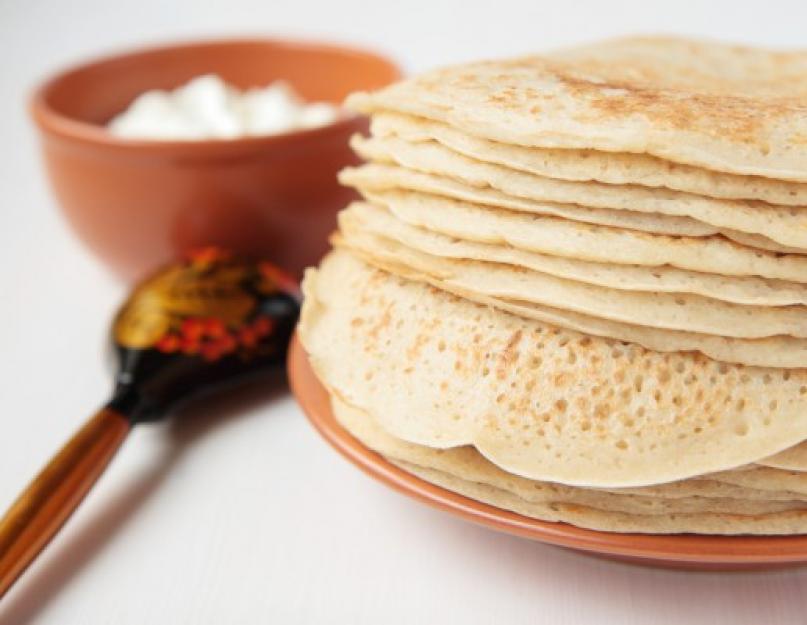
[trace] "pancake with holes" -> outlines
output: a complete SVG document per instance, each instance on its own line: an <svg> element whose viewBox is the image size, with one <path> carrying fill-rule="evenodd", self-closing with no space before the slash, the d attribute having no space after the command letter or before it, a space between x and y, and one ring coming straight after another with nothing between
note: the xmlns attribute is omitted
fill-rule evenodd
<svg viewBox="0 0 807 625"><path fill-rule="evenodd" d="M437 70L376 92L351 96L349 105L371 116L371 136L353 138L352 146L368 163L342 171L340 180L364 196L341 212L331 254L306 274L299 334L316 374L329 392L337 421L357 439L404 470L447 489L526 516L610 532L797 535L807 530L807 155L798 137L807 132L807 56L672 38L629 38L521 59L475 63Z"/></svg>

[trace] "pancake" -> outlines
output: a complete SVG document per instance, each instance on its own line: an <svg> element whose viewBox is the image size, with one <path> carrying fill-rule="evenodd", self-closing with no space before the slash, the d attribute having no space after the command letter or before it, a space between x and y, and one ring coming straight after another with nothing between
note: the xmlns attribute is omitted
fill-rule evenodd
<svg viewBox="0 0 807 625"><path fill-rule="evenodd" d="M619 290L627 290L670 293L690 293L738 304L770 306L807 305L807 284L763 279L751 276L731 277L683 270L668 266L652 267L598 263L525 251L506 245L495 245L455 239L411 225L396 219L382 207L367 203L356 202L340 213L339 221L342 232L361 230L368 233L392 239L406 246L431 255L455 259L479 260L547 273L560 277Z"/></svg>
<svg viewBox="0 0 807 625"><path fill-rule="evenodd" d="M392 111L440 121L473 136L526 147L586 149L625 153L643 153L670 161L728 173L807 182L807 104L807 53L774 51L674 37L635 37L612 40L546 55L466 64L431 71L373 93L356 93L348 99L348 106L365 113Z"/></svg>
<svg viewBox="0 0 807 625"><path fill-rule="evenodd" d="M807 512L800 510L758 515L722 514L718 513L641 515L604 511L590 507L567 503L535 503L527 501L505 490L488 485L463 479L440 471L402 462L394 461L398 466L424 480L475 500L525 516L545 521L570 523L576 526L600 531L626 533L670 534L686 533L728 535L787 535L804 533L807 526Z"/></svg>
<svg viewBox="0 0 807 625"><path fill-rule="evenodd" d="M757 464L764 466L796 472L803 472L807 473L807 443L802 442L771 457L757 461Z"/></svg>
<svg viewBox="0 0 807 625"><path fill-rule="evenodd" d="M651 266L669 265L683 269L726 276L755 276L807 284L807 257L800 255L785 255L753 249L729 241L722 236L704 237L674 237L594 225L539 215L532 215L408 191L365 192L366 198L389 209L401 221L457 239L500 245L506 245L532 252L603 263Z"/></svg>
<svg viewBox="0 0 807 625"><path fill-rule="evenodd" d="M451 178L407 169L394 164L376 162L356 168L345 168L338 177L343 184L354 187L366 195L366 191L405 190L422 192L477 204L536 214L553 216L580 222L676 236L702 237L721 233L719 229L691 218L585 206L533 200L508 195L492 188L472 187Z"/></svg>
<svg viewBox="0 0 807 625"><path fill-rule="evenodd" d="M781 336L760 339L739 339L703 334L653 328L621 323L601 318L543 305L482 295L477 292L464 290L407 266L364 253L356 247L349 251L370 265L398 276L417 282L422 282L456 296L481 305L505 311L524 318L591 335L634 343L651 350L661 352L680 352L695 351L717 361L766 368L801 369L807 367L807 340ZM345 245L338 234L332 240L337 247Z"/></svg>
<svg viewBox="0 0 807 625"><path fill-rule="evenodd" d="M463 261L443 258L416 251L388 238L355 231L346 233L346 244L361 251L367 256L406 266L440 281L449 289L455 288L465 292L477 292L485 296L558 307L567 310L614 321L654 328L677 330L736 338L764 338L783 335L807 338L807 308L800 306L774 307L736 305L692 294L626 291L602 287L557 277L547 273L499 264L469 260Z"/></svg>
<svg viewBox="0 0 807 625"><path fill-rule="evenodd" d="M382 137L395 136L410 142L435 141L454 151L471 158L542 176L564 180L591 181L617 185L634 185L665 188L708 197L757 200L772 204L802 207L807 206L807 184L776 180L759 176L740 176L676 163L646 154L589 150L533 148L493 141L462 132L448 125L419 117L383 112L372 117L372 135Z"/></svg>
<svg viewBox="0 0 807 625"><path fill-rule="evenodd" d="M717 481L745 488L752 488L756 490L764 490L779 491L784 490L801 494L807 494L807 472L782 469L765 466L758 466L749 471L735 472L722 472L709 477Z"/></svg>
<svg viewBox="0 0 807 625"><path fill-rule="evenodd" d="M576 333L479 305L372 268L344 252L335 252L324 261L318 272L309 271L305 283L306 300L300 327L301 337L319 377L349 403L376 415L390 435L436 449L471 444L504 471L532 479L586 487L628 487L658 484L735 468L792 447L806 438L807 372L756 368L720 363L692 353L659 353L631 345ZM351 354L351 367L344 367L344 354Z"/></svg>
<svg viewBox="0 0 807 625"><path fill-rule="evenodd" d="M807 502L796 500L788 501L739 498L693 496L668 498L571 487L525 479L506 473L487 460L472 447L458 447L442 450L407 443L391 436L382 429L371 415L333 396L331 400L333 412L339 423L363 444L394 462L438 471L459 478L494 487L508 492L530 503L556 504L561 503L588 506L603 511L642 515L693 514L714 513L748 515L757 515L794 510L807 510Z"/></svg>
<svg viewBox="0 0 807 625"><path fill-rule="evenodd" d="M807 208L778 206L760 202L718 199L659 188L655 189L634 185L619 185L561 180L530 174L466 157L435 142L410 143L394 137L364 139L358 136L350 143L362 157L381 162L392 162L411 170L453 178L473 187L492 188L504 194L536 201L563 203L594 207L691 218L718 228L723 228L764 236L781 245L807 250Z"/></svg>

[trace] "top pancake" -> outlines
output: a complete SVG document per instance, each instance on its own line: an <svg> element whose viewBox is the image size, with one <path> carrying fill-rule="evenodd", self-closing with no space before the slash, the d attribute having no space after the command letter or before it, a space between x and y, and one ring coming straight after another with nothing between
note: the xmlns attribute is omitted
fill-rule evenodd
<svg viewBox="0 0 807 625"><path fill-rule="evenodd" d="M616 152L645 153L671 161L729 173L807 182L807 52L777 52L680 38L622 38L541 56L466 64L436 70L370 94L354 94L347 104L364 112L393 111L444 122L471 135L526 147L588 149Z"/></svg>

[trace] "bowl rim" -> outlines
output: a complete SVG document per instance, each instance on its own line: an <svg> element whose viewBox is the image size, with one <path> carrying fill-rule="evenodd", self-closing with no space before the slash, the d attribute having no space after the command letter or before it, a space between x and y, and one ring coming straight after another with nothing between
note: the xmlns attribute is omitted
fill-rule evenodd
<svg viewBox="0 0 807 625"><path fill-rule="evenodd" d="M368 48L318 39L292 38L268 36L246 36L191 39L137 46L107 53L73 64L51 74L35 86L29 98L28 111L40 132L76 142L151 154L180 155L220 154L224 152L248 150L282 144L302 138L342 134L356 127L364 116L349 111L340 119L332 123L312 128L294 130L269 135L240 137L231 139L179 140L165 140L121 138L107 131L103 126L75 119L56 110L48 102L48 96L55 86L72 75L109 62L150 53L182 49L251 44L266 44L293 49L346 54L358 57L368 57L387 65L394 80L403 77L403 70L398 62L386 55Z"/></svg>

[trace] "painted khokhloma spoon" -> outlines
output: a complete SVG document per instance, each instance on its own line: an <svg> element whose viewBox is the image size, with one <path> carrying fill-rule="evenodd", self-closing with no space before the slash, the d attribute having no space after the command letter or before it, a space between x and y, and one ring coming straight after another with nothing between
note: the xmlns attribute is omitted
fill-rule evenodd
<svg viewBox="0 0 807 625"><path fill-rule="evenodd" d="M0 521L0 599L55 535L99 477L134 425L163 418L189 399L256 377L284 363L287 347L299 313L300 295L296 281L268 262L245 259L218 248L207 248L188 254L183 261L165 268L137 286L117 315L112 328L112 338L119 365L111 400L86 422L25 489Z"/></svg>

